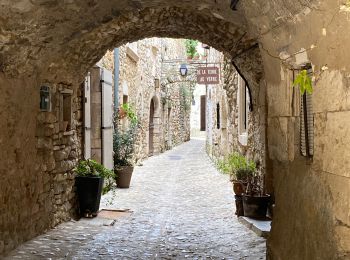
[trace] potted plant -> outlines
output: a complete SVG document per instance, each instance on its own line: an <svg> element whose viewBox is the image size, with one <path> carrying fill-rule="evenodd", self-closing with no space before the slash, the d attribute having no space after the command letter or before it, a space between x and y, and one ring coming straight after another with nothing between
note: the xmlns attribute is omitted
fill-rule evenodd
<svg viewBox="0 0 350 260"><path fill-rule="evenodd" d="M248 160L243 156L237 152L236 153L231 154L218 162L218 166L221 171L222 172L230 175L230 179L233 184L233 190L235 194L236 212L234 213L238 216L244 216L243 203L243 195L246 190L248 178L252 172L255 172L256 168L254 161Z"/></svg>
<svg viewBox="0 0 350 260"><path fill-rule="evenodd" d="M232 154L219 161L218 165L220 170L224 173L230 175L230 179L233 184L233 190L236 195L242 195L245 191L247 184L248 176L256 170L256 166L253 160L248 160L243 156L237 152Z"/></svg>
<svg viewBox="0 0 350 260"><path fill-rule="evenodd" d="M268 207L270 200L270 195L264 194L263 187L263 180L262 176L255 171L248 173L246 191L243 195L243 200L244 216L259 219L265 219L266 217Z"/></svg>
<svg viewBox="0 0 350 260"><path fill-rule="evenodd" d="M130 122L126 129L122 129L114 128L116 129L113 136L113 141L114 163L114 169L117 175L116 180L118 188L129 188L134 167L133 164L133 156L137 134L138 124L138 120L136 115L133 109L128 105L127 116Z"/></svg>
<svg viewBox="0 0 350 260"><path fill-rule="evenodd" d="M80 215L86 217L92 217L96 216L99 209L101 194L107 192L111 189L115 175L113 171L106 168L102 165L93 160L90 159L86 160L81 160L78 164L74 171L77 175L75 178L79 203ZM106 181L104 186L104 180Z"/></svg>
<svg viewBox="0 0 350 260"><path fill-rule="evenodd" d="M131 120L137 119L135 113L133 109L128 103L125 103L121 105L118 112L118 119L122 119L126 117L127 117Z"/></svg>

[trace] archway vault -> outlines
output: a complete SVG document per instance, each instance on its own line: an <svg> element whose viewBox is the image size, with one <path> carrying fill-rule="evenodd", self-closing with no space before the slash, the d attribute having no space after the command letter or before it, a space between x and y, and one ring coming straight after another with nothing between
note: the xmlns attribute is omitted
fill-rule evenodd
<svg viewBox="0 0 350 260"><path fill-rule="evenodd" d="M36 7L32 4L20 4L5 8L2 13L6 18L6 9L14 14L13 24L9 25L0 19L4 42L0 52L1 58L0 70L9 76L30 75L40 71L40 79L49 81L73 83L80 81L89 68L101 58L107 49L111 49L126 43L149 37L159 37L190 38L197 39L233 57L237 57L242 53L256 47L256 41L248 34L243 12L230 10L228 2L220 1L216 4L211 1L184 1L175 5L175 1L97 1L92 0L69 4L46 3ZM16 12L22 12L21 20L27 22L25 26L15 23Z"/></svg>

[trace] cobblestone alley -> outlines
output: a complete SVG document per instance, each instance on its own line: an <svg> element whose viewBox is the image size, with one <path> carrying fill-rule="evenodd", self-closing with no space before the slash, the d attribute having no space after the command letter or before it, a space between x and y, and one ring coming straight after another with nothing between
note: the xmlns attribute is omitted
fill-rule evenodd
<svg viewBox="0 0 350 260"><path fill-rule="evenodd" d="M44 235L24 244L10 254L6 259L180 259L265 259L265 240L259 237L238 222L234 214L234 197L231 184L227 177L218 173L206 155L204 149L204 140L192 140L161 155L152 157L144 162L143 166L137 167L134 173L130 189L118 189L115 194L109 194L102 199L101 208L122 209L130 209L133 213L129 216L119 217L113 226L101 226L88 224L84 221L65 223Z"/></svg>

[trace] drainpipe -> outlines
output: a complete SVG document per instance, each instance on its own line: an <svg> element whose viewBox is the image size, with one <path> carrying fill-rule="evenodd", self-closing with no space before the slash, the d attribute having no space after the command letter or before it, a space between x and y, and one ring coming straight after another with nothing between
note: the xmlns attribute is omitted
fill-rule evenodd
<svg viewBox="0 0 350 260"><path fill-rule="evenodd" d="M114 51L114 111L117 112L119 105L119 65L120 67L119 60L119 48L115 48Z"/></svg>

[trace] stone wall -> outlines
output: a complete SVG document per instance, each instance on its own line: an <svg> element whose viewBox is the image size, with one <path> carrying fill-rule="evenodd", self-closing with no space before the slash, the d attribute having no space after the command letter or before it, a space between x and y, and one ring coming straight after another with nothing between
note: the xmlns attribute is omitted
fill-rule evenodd
<svg viewBox="0 0 350 260"><path fill-rule="evenodd" d="M0 199L3 206L0 215L1 222L0 251L9 250L23 241L42 232L54 222L52 200L48 187L52 188L46 165L53 157L53 144L49 144L45 159L37 147L36 128L38 109L38 87L43 82L63 83L78 89L88 69L98 61L107 49L147 37L182 37L195 38L231 55L234 62L250 84L254 99L267 101L267 174L272 174L276 200L276 211L268 246L270 259L348 259L350 254L349 229L349 179L347 118L349 113L348 94L350 69L349 64L349 6L346 1L307 0L303 1L239 1L236 12L229 8L229 1L180 1L171 0L109 1L20 1L5 1L0 10L0 69L1 77L0 114L2 154ZM314 157L309 159L299 156L299 116L295 109L296 93L291 92L289 74L293 69L299 69L304 60L312 63L316 82L313 98L314 114ZM28 229L27 220L33 221Z"/></svg>
<svg viewBox="0 0 350 260"><path fill-rule="evenodd" d="M276 201L275 217L272 224L272 231L268 243L268 259L350 259L350 210L349 142L349 78L350 68L349 64L350 54L346 48L350 43L348 35L349 21L349 8L343 1L310 1L301 8L293 1L285 1L293 9L281 5L267 6L261 3L245 6L249 16L248 21L261 37L260 47L262 55L266 79L268 114L267 122L268 160L267 168L272 172ZM312 95L314 143L314 155L307 157L301 156L300 133L300 96L298 88L292 89L293 80L306 63L311 63L314 91Z"/></svg>
<svg viewBox="0 0 350 260"><path fill-rule="evenodd" d="M214 50L210 53L211 59L220 61L222 68L222 78L219 85L208 85L207 90L207 151L214 161L222 158L234 152L237 152L256 162L257 169L262 175L266 175L266 160L265 155L266 151L265 136L265 117L266 113L264 104L265 102L264 98L260 100L252 94L247 96L247 102L251 108L251 110L248 109L247 128L247 142L241 142L239 136L239 102L238 92L239 84L239 79L245 81L232 64L230 59L226 57ZM266 178L265 189L268 193L273 191L267 175ZM217 117L217 104L220 108L220 118ZM218 119L220 122L220 128L217 127Z"/></svg>
<svg viewBox="0 0 350 260"><path fill-rule="evenodd" d="M134 158L137 162L148 157L150 153L149 149L150 135L150 112L151 100L153 100L155 108L153 119L153 142L154 149L153 154L158 154L189 139L189 114L183 108L181 102L181 84L175 83L165 86L161 84L165 76L162 60L185 59L184 40L150 38L130 44L119 47L120 60L119 91L119 104L123 104L123 97L127 96L127 101L135 110L139 120L140 125L137 138ZM120 128L126 127L127 122L121 119ZM169 96L167 100L163 99L165 95ZM175 73L178 73L177 68Z"/></svg>
<svg viewBox="0 0 350 260"><path fill-rule="evenodd" d="M1 100L1 111L7 111L7 119L1 121L2 123L1 129L5 130L7 138L1 138L1 142L4 147L1 151L2 163L1 162L0 199L2 207L0 214L0 255L14 248L20 243L55 226L63 221L66 221L75 215L74 175L72 171L80 155L81 132L79 128L81 117L81 99L74 97L79 90L74 90L72 101L72 119L69 131L64 131L60 110L61 106L60 98L62 92L72 87L62 84L45 84L51 87L51 99L52 103L51 112L39 112L40 82L33 80L18 80L10 81L2 79L0 84L11 84L13 88L12 96L2 95L7 101ZM28 88L28 84L37 86L36 90ZM22 109L18 104L26 105Z"/></svg>

